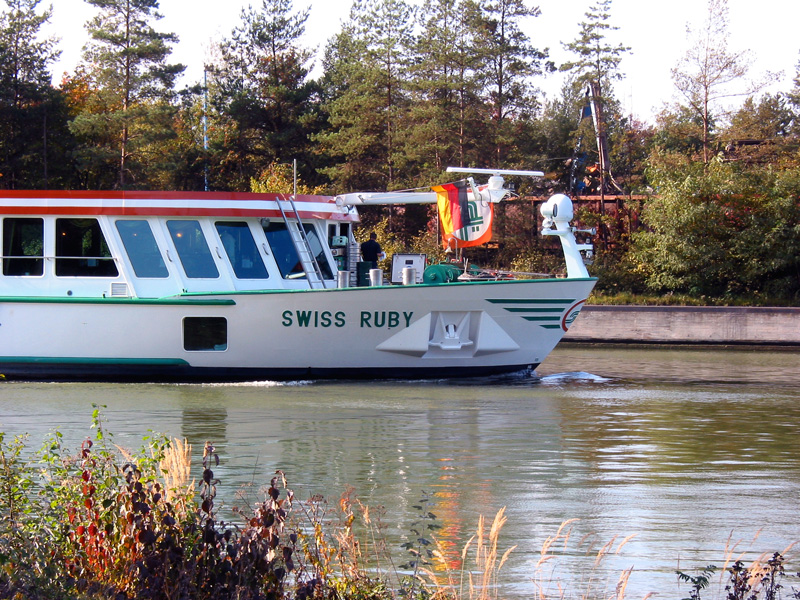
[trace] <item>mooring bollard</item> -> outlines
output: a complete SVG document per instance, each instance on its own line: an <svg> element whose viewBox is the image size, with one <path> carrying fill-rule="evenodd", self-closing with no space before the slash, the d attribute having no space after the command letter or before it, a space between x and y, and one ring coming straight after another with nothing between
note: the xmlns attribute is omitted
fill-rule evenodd
<svg viewBox="0 0 800 600"><path fill-rule="evenodd" d="M381 286L383 281L383 273L382 269L370 269L369 273L370 279L370 286Z"/></svg>

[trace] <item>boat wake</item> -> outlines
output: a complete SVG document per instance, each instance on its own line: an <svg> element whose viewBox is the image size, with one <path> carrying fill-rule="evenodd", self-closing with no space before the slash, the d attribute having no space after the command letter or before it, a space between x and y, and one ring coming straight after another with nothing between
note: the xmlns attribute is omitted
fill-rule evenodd
<svg viewBox="0 0 800 600"><path fill-rule="evenodd" d="M613 381L609 378L586 372L566 372L562 373L553 374L540 377L539 382L542 385L549 385L558 386L575 383L608 383Z"/></svg>
<svg viewBox="0 0 800 600"><path fill-rule="evenodd" d="M595 384L610 383L612 379L586 372L566 372L540 376L533 369L524 369L520 371L498 375L463 378L459 379L443 378L352 380L302 380L280 381L273 380L190 384L177 384L181 385L200 385L204 387L233 387L256 388L301 387L323 383L328 385L347 384L426 385L464 386L485 385L518 386L534 384L539 385L560 386L572 384Z"/></svg>
<svg viewBox="0 0 800 600"><path fill-rule="evenodd" d="M274 380L265 380L263 381L224 382L210 383L204 383L198 384L204 387L247 387L266 388L289 387L298 387L312 385L317 382L313 380L276 381ZM188 384L191 385L199 385L197 384Z"/></svg>

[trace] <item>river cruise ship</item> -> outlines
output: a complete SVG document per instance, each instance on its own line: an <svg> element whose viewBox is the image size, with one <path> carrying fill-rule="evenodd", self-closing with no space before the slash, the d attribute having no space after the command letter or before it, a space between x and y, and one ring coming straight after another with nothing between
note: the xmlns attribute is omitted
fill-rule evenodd
<svg viewBox="0 0 800 600"><path fill-rule="evenodd" d="M273 194L115 191L7 191L0 194L2 269L0 276L0 374L9 379L206 382L256 380L471 377L533 369L550 353L579 312L595 283L583 264L590 245L575 242L570 199L556 195L543 206L543 234L559 236L565 253L567 278L500 278L467 272L451 277L454 268L426 264L424 255L393 256L393 274L364 270L354 233L358 204L435 201L436 194L351 194L335 197ZM507 196L501 172L493 172L487 186L469 186L469 203L497 202Z"/></svg>

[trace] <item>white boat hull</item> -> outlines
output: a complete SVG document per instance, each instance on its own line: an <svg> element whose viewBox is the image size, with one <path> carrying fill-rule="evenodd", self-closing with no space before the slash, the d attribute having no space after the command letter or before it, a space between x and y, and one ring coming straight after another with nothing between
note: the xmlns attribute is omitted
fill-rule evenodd
<svg viewBox="0 0 800 600"><path fill-rule="evenodd" d="M386 378L427 378L488 375L536 368L559 342L594 286L595 278L498 281L320 290L291 290L185 295L162 299L105 298L5 298L0 301L0 373L11 378L64 380L199 381ZM223 332L217 346L188 349L186 322L220 322Z"/></svg>

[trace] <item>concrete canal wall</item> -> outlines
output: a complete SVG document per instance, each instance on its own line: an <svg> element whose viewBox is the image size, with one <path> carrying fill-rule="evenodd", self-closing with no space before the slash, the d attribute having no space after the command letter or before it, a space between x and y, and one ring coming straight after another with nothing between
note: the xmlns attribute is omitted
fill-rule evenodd
<svg viewBox="0 0 800 600"><path fill-rule="evenodd" d="M565 342L668 344L769 345L800 346L800 308L711 307L586 305L563 338Z"/></svg>

